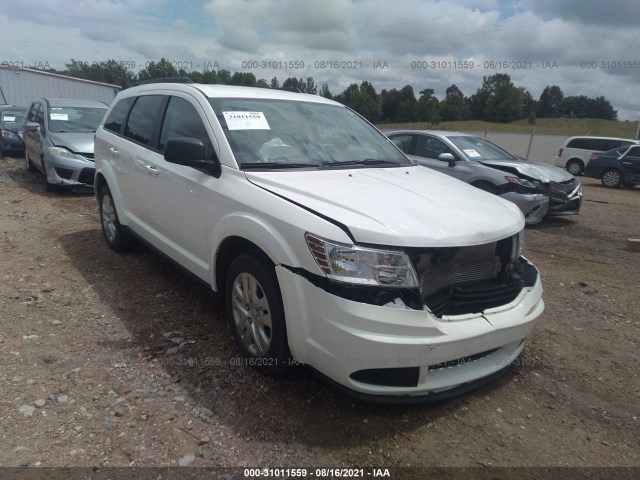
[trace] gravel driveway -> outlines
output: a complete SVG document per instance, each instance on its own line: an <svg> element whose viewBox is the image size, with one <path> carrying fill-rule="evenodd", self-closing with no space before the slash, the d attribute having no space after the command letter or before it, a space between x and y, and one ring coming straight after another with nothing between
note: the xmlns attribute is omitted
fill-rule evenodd
<svg viewBox="0 0 640 480"><path fill-rule="evenodd" d="M640 317L640 254L624 250L626 237L640 237L640 190L606 190L594 180L584 178L585 198L582 216L550 219L538 227L526 229L526 254L542 272L546 309L515 368L500 380L475 393L442 404L415 406L382 406L361 403L344 396L304 367L281 379L264 378L243 365L223 319L221 302L203 285L165 259L144 248L124 256L110 251L103 242L95 198L86 192L46 193L41 175L27 173L22 159L0 158L0 273L2 280L0 308L0 466L140 466L359 467L471 467L474 475L498 467L640 467L640 389L638 348ZM592 470L566 470L577 474L591 476ZM640 475L640 469L611 471Z"/></svg>

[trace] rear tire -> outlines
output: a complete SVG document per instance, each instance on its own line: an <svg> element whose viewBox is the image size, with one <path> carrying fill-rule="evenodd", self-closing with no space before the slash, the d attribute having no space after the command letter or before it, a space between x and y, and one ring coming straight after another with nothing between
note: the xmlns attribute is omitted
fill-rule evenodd
<svg viewBox="0 0 640 480"><path fill-rule="evenodd" d="M120 224L111 193L109 187L105 184L99 192L100 219L105 240L108 246L113 250L119 252L124 252L130 250L136 242L128 230Z"/></svg>
<svg viewBox="0 0 640 480"><path fill-rule="evenodd" d="M270 376L281 375L290 369L292 364L288 343L283 303L273 264L261 255L253 252L240 254L230 265L226 280L224 293L226 318L233 337L245 358L246 364L262 374Z"/></svg>
<svg viewBox="0 0 640 480"><path fill-rule="evenodd" d="M577 159L572 159L567 162L566 167L567 171L573 175L576 176L582 175L584 171L584 164L581 160Z"/></svg>
<svg viewBox="0 0 640 480"><path fill-rule="evenodd" d="M617 188L621 187L624 183L624 174L620 170L614 169L607 169L602 173L601 177L601 181L602 185L608 188Z"/></svg>

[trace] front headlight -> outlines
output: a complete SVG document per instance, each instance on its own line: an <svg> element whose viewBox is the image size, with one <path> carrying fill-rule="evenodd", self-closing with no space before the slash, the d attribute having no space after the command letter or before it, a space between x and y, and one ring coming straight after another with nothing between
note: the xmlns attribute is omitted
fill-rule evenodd
<svg viewBox="0 0 640 480"><path fill-rule="evenodd" d="M9 138L17 138L17 136L14 132L6 130L3 130L2 133L2 137Z"/></svg>
<svg viewBox="0 0 640 480"><path fill-rule="evenodd" d="M417 275L407 255L402 252L373 249L338 243L334 242L306 233L305 238L311 253L320 268L327 278L338 281L352 284L387 287L412 288L418 287Z"/></svg>
<svg viewBox="0 0 640 480"><path fill-rule="evenodd" d="M62 147L48 147L48 149L49 153L55 156L64 158L73 159L77 159L76 155L67 149Z"/></svg>
<svg viewBox="0 0 640 480"><path fill-rule="evenodd" d="M528 188L535 189L536 185L530 181L525 179L514 177L506 176L508 177L505 177L508 182L514 185L517 185L522 186Z"/></svg>

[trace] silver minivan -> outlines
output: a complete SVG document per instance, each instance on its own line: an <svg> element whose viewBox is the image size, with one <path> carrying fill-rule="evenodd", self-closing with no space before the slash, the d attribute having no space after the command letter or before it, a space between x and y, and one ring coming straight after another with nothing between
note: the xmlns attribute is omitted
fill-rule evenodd
<svg viewBox="0 0 640 480"><path fill-rule="evenodd" d="M94 146L93 140L94 134L107 109L107 105L97 101L70 99L50 99L44 98L31 103L24 126L25 160L27 168L30 172L40 171L44 173L44 184L48 191L62 186L71 187L92 186L95 171L93 150Z"/></svg>

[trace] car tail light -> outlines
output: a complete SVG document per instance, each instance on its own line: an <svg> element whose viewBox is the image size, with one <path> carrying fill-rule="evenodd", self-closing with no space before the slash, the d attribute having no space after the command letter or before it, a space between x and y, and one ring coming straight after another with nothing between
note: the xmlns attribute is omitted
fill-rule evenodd
<svg viewBox="0 0 640 480"><path fill-rule="evenodd" d="M563 152L563 148L560 148L558 155L560 157L561 157Z"/></svg>
<svg viewBox="0 0 640 480"><path fill-rule="evenodd" d="M600 158L601 158L601 156L596 154L591 154L589 158L589 162L594 161Z"/></svg>

